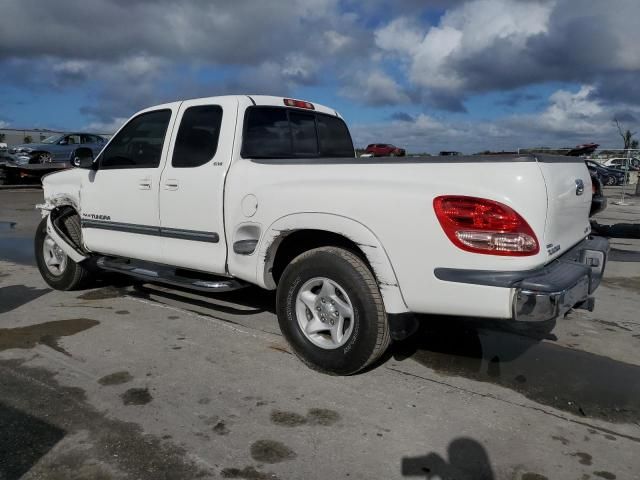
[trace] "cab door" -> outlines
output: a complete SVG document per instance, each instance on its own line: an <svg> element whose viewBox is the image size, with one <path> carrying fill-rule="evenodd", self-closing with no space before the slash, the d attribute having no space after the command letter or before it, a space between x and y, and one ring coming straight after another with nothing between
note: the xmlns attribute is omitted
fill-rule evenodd
<svg viewBox="0 0 640 480"><path fill-rule="evenodd" d="M163 264L219 274L225 273L227 249L224 231L223 212L223 198L225 175L232 157L238 106L238 100L232 96L184 101L180 107L167 161L161 176L159 194Z"/></svg>
<svg viewBox="0 0 640 480"><path fill-rule="evenodd" d="M145 111L131 119L114 137L97 159L98 170L89 172L88 178L84 181L80 192L82 232L86 246L92 251L112 255L157 262L162 261L158 195L161 169L168 153L168 138L179 107L178 103Z"/></svg>

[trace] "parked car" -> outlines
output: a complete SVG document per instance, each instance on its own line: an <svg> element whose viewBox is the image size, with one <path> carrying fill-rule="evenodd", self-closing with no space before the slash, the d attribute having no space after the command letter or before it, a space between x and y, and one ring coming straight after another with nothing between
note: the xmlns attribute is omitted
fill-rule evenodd
<svg viewBox="0 0 640 480"><path fill-rule="evenodd" d="M603 184L609 186L625 184L626 179L626 174L624 170L604 166L599 163L592 160L585 160L585 163L590 170L596 173Z"/></svg>
<svg viewBox="0 0 640 480"><path fill-rule="evenodd" d="M580 158L539 155L459 156L453 161L427 157L410 157L399 163L390 158L356 158L348 128L335 109L301 100L266 96L225 96L175 102L143 110L127 121L95 159L88 148L78 149L78 167L44 177L43 219L35 236L36 263L45 281L56 290L78 289L94 274L87 264L143 279L214 293L234 290L253 284L276 292L278 323L293 352L314 369L333 374L354 374L377 360L393 340L402 339L418 329L418 313L495 318L510 322L537 322L555 319L573 308L594 308L593 292L600 283L608 252L607 239L590 236L589 213L592 199L588 169Z"/></svg>
<svg viewBox="0 0 640 480"><path fill-rule="evenodd" d="M91 149L94 155L97 155L106 142L104 138L98 135L89 133L69 133L53 135L47 138L38 143L32 143L17 145L9 149L9 153L13 161L19 165L32 164L70 163L75 150L81 146Z"/></svg>
<svg viewBox="0 0 640 480"><path fill-rule="evenodd" d="M391 144L371 144L366 147L365 152L375 157L396 156L406 156L406 150L395 146Z"/></svg>
<svg viewBox="0 0 640 480"><path fill-rule="evenodd" d="M623 170L627 169L627 163L628 163L630 171L636 171L640 170L640 159L633 157L628 159L625 157L619 157L615 158L612 158L600 163L606 167L611 167Z"/></svg>
<svg viewBox="0 0 640 480"><path fill-rule="evenodd" d="M0 164L4 163L5 160L8 155L8 147L6 143L2 142L0 142Z"/></svg>
<svg viewBox="0 0 640 480"><path fill-rule="evenodd" d="M592 192L592 197L591 208L589 214L590 217L605 210L607 206L607 198L604 194L603 185L597 173L589 168L591 178Z"/></svg>

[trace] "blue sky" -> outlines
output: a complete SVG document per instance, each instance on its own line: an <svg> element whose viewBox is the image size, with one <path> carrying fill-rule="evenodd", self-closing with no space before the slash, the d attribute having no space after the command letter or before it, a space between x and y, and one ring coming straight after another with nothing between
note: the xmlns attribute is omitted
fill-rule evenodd
<svg viewBox="0 0 640 480"><path fill-rule="evenodd" d="M619 143L613 119L621 119L624 126L635 130L640 122L640 28L640 1L617 0L613 9L608 2L583 2L579 0L477 0L459 1L425 0L287 0L268 2L245 1L88 0L80 5L72 0L59 0L53 10L45 0L7 0L3 6L3 23L0 29L0 126L21 128L84 129L110 133L138 109L169 100L233 93L262 93L303 98L337 108L348 121L356 143L391 142L415 152L503 150L531 146L568 146L591 141L614 148ZM24 26L38 23L37 34Z"/></svg>

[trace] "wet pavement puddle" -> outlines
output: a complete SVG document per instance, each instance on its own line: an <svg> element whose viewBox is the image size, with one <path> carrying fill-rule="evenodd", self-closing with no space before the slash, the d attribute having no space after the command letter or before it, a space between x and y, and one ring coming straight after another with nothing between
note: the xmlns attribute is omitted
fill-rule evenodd
<svg viewBox="0 0 640 480"><path fill-rule="evenodd" d="M251 445L250 449L251 457L258 462L272 464L292 460L297 456L296 453L287 446L279 441L269 440L258 440Z"/></svg>
<svg viewBox="0 0 640 480"><path fill-rule="evenodd" d="M120 396L124 405L145 405L152 401L153 398L148 389L149 388L130 388Z"/></svg>
<svg viewBox="0 0 640 480"><path fill-rule="evenodd" d="M0 328L0 351L11 349L31 349L40 344L45 345L55 350L68 356L72 355L59 345L60 338L64 336L71 336L98 325L98 321L85 318L53 321L40 324L23 327L11 328Z"/></svg>
<svg viewBox="0 0 640 480"><path fill-rule="evenodd" d="M10 261L11 262L24 265L35 265L34 249L33 244L33 238L29 237L0 237L0 260Z"/></svg>
<svg viewBox="0 0 640 480"><path fill-rule="evenodd" d="M0 446L0 478L4 480L17 480L29 470L30 478L63 479L92 479L133 478L141 480L209 478L215 476L210 468L195 463L183 448L143 431L139 425L114 419L92 406L81 388L61 385L57 382L55 373L45 369L26 365L23 360L0 360ZM64 447L51 450L58 441L65 442ZM45 423L32 416L46 419ZM3 402L12 405L8 410ZM117 476L112 472L123 472Z"/></svg>
<svg viewBox="0 0 640 480"><path fill-rule="evenodd" d="M11 230L15 229L16 223L17 222L14 222L0 221L0 232L8 231Z"/></svg>
<svg viewBox="0 0 640 480"><path fill-rule="evenodd" d="M127 371L114 372L114 373L103 376L98 381L99 384L105 386L120 385L129 382L133 380L133 376Z"/></svg>
<svg viewBox="0 0 640 480"><path fill-rule="evenodd" d="M395 348L394 357L398 360L412 359L444 376L456 376L493 384L513 390L540 404L547 405L579 416L602 419L610 422L635 423L640 421L640 367L590 353L541 341L545 334L536 337L507 331L479 328L474 323L453 319L448 321L440 320L422 328L415 338L403 342Z"/></svg>

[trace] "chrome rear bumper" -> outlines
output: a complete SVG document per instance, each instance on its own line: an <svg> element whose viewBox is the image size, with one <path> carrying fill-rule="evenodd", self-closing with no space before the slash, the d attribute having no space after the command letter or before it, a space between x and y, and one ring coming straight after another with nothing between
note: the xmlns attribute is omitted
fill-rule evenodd
<svg viewBox="0 0 640 480"><path fill-rule="evenodd" d="M608 241L601 237L593 237L582 242L559 258L536 273L522 279L517 286L513 301L513 320L530 322L551 320L564 315L573 308L579 308L593 310L595 300L590 296L596 289L600 283L606 263L609 248Z"/></svg>
<svg viewBox="0 0 640 480"><path fill-rule="evenodd" d="M525 271L499 271L435 268L434 275L440 280L445 281L514 289L511 308L511 320L531 322L551 320L565 314L572 308L584 308L592 310L595 302L591 295L600 283L606 263L609 249L608 239L602 237L593 236L584 240L558 258L541 268Z"/></svg>

